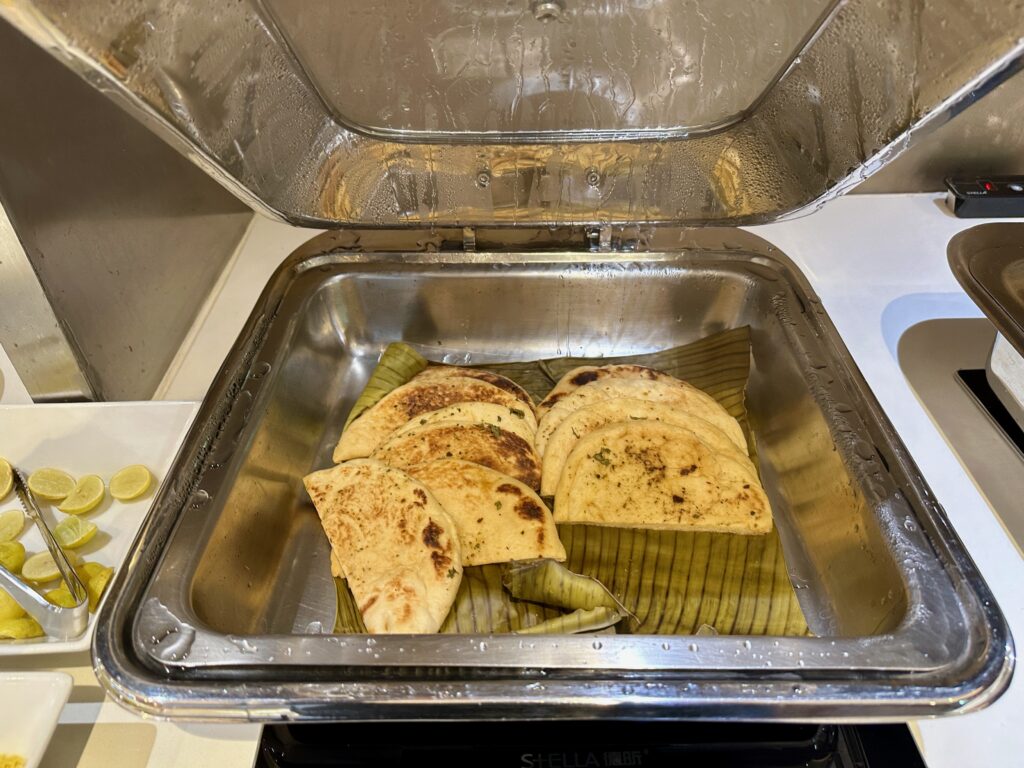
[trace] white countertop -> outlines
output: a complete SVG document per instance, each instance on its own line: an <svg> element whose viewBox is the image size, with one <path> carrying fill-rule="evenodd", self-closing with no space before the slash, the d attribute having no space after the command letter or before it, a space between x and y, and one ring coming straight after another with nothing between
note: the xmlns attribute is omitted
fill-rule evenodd
<svg viewBox="0 0 1024 768"><path fill-rule="evenodd" d="M948 214L934 195L848 196L803 219L750 229L780 248L805 272L856 362L993 591L1017 639L1024 639L1024 561L914 394L899 367L895 346L904 329L930 318L979 317L980 312L959 287L946 264L946 244L954 233L982 222L957 220ZM200 400L275 267L297 246L314 236L317 231L292 228L257 217L157 394L163 399ZM1024 709L1024 684L1020 674L1000 700L979 713L916 722L913 729L930 768L1016 764L1024 752L1024 731L1019 718ZM187 763L232 768L252 765L257 730L251 726L158 726L201 737L196 744L214 745L208 752L190 749ZM158 739L136 761L122 764L158 766L186 763L170 736L162 748ZM110 722L146 723L116 709L107 701L101 708Z"/></svg>
<svg viewBox="0 0 1024 768"><path fill-rule="evenodd" d="M938 196L916 195L853 196L843 197L807 218L750 229L775 244L803 269L865 378L993 592L1018 643L1024 641L1024 561L988 505L909 386L896 359L897 342L904 331L919 322L935 318L981 317L982 313L963 292L947 265L946 244L956 232L984 222L950 217ZM917 738L930 768L1021 764L1024 759L1024 674L1018 671L1005 694L989 708L973 714L917 721Z"/></svg>

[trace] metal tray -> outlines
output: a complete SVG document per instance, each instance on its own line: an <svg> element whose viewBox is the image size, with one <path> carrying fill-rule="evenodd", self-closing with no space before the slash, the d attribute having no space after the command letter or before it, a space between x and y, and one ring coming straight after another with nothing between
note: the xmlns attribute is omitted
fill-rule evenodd
<svg viewBox="0 0 1024 768"><path fill-rule="evenodd" d="M1007 686L1013 665L1012 639L993 598L858 372L806 280L786 258L761 239L736 230L605 230L597 232L552 229L412 232L350 231L321 235L294 253L273 277L219 373L99 618L94 653L95 672L114 699L151 715L260 721L328 719L625 717L707 719L899 719L986 706ZM327 543L299 480L309 470L326 464L344 418L386 342L402 338L446 362L532 359L557 355L617 355L659 350L745 323L752 327L752 365L747 404L760 462L798 595L816 637L542 636L336 636L323 633L304 599L330 587Z"/></svg>

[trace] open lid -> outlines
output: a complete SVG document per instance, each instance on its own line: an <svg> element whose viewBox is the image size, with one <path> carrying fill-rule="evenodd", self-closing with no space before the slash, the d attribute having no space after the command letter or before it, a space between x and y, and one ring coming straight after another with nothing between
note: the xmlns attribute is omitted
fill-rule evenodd
<svg viewBox="0 0 1024 768"><path fill-rule="evenodd" d="M976 0L505 0L390 2L383 0L242 0L238 2L145 0L114 4L100 0L7 0L0 14L141 117L242 198L298 224L343 226L673 224L745 224L769 221L811 207L845 190L900 153L922 131L945 120L1015 72L1024 56L1024 16L1013 4Z"/></svg>

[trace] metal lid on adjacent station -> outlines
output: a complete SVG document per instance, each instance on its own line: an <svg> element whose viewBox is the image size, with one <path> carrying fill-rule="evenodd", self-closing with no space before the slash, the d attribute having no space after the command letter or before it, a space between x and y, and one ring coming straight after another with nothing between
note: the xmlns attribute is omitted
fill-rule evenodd
<svg viewBox="0 0 1024 768"><path fill-rule="evenodd" d="M958 233L948 242L947 253L950 267L963 289L991 321L996 328L1010 343L1020 356L1024 356L1024 222L999 222L976 226Z"/></svg>
<svg viewBox="0 0 1024 768"><path fill-rule="evenodd" d="M861 180L905 149L918 134L940 124L1019 69L1024 53L1024 18L1016 4L971 0L761 0L438 0L428 3L373 0L246 0L223 2L7 0L0 14L139 116L242 198L293 223L326 226L394 227L537 225L734 225L764 222L810 210Z"/></svg>

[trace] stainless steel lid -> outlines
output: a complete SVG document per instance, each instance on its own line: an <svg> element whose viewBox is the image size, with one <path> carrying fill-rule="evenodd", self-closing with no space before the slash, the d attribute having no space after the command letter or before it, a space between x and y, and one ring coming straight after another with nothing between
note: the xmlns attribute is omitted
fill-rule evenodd
<svg viewBox="0 0 1024 768"><path fill-rule="evenodd" d="M526 224L735 224L763 222L816 206L862 179L906 148L919 133L943 122L1017 70L1024 55L1024 18L1016 4L974 0L764 0L754 3L733 0L440 0L428 3L352 0L132 1L7 0L0 14L158 130L238 195L295 223L385 227Z"/></svg>
<svg viewBox="0 0 1024 768"><path fill-rule="evenodd" d="M1024 223L994 223L973 227L954 236L947 247L948 260L954 274L966 292L1020 355L1024 356Z"/></svg>

